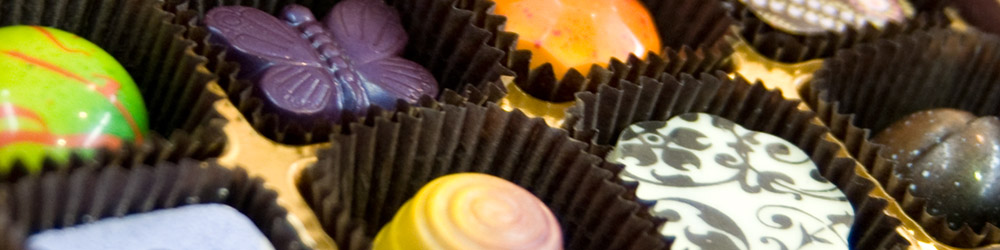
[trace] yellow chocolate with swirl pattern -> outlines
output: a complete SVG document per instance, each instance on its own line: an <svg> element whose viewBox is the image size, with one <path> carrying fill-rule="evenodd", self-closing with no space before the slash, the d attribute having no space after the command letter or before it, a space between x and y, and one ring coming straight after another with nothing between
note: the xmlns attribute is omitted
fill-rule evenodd
<svg viewBox="0 0 1000 250"><path fill-rule="evenodd" d="M503 179L485 174L471 173L463 173L444 176L432 181L419 190L417 194L403 205L391 222L384 226L376 237L373 245L375 249L562 249L562 237L558 222L546 206L528 191Z"/></svg>

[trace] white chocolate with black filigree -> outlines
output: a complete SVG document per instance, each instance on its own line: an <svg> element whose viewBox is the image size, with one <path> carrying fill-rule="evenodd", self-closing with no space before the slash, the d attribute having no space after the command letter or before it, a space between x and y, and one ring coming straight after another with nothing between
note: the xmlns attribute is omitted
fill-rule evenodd
<svg viewBox="0 0 1000 250"><path fill-rule="evenodd" d="M847 28L861 29L867 22L877 28L882 28L890 22L901 22L905 20L910 7L905 0L740 0L746 7L763 20L772 26L786 32L798 34L808 34L819 33L827 31L842 32Z"/></svg>
<svg viewBox="0 0 1000 250"><path fill-rule="evenodd" d="M623 132L614 151L608 157L609 161L624 164L625 168L619 176L626 182L637 183L636 196L645 203L652 204L651 212L654 216L668 220L660 230L665 237L674 238L673 249L848 249L847 237L854 218L854 210L844 194L834 185L822 177L808 155L794 145L776 136L747 130L732 122L712 115L689 113L666 121L637 122Z"/></svg>

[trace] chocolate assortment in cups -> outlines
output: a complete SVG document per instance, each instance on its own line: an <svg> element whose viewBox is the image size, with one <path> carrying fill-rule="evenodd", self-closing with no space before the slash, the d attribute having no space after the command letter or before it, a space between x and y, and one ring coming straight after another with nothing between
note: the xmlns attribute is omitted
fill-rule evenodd
<svg viewBox="0 0 1000 250"><path fill-rule="evenodd" d="M569 109L565 126L574 138L591 142L591 151L619 165L618 181L631 190L639 201L648 205L647 212L666 221L658 232L673 240L673 245L696 249L714 249L721 247L750 248L784 246L791 248L887 249L905 247L910 244L895 229L901 222L882 211L890 201L870 194L877 184L857 174L855 170L860 167L850 158L839 154L842 146L828 136L828 129L813 122L816 114L798 108L799 102L784 99L780 91L767 90L760 83L750 84L738 75L734 80L722 72L696 77L684 74L678 79L666 74L659 79L645 78L638 84L628 83L619 88L604 86L596 93L578 93L576 105Z"/></svg>
<svg viewBox="0 0 1000 250"><path fill-rule="evenodd" d="M989 10L961 1L663 0L659 1L499 0L284 0L262 1L146 0L35 1L0 1L0 224L0 249L124 248L297 249L953 249L1000 247L993 184L1000 122L996 117L997 36L990 35ZM805 62L823 68L814 73L794 63ZM765 74L791 72L789 82ZM744 75L769 82L744 81Z"/></svg>
<svg viewBox="0 0 1000 250"><path fill-rule="evenodd" d="M613 183L614 173L601 158L585 152L588 144L568 138L565 131L549 127L540 119L527 117L518 111L507 112L494 105L483 106L467 104L411 108L404 112L383 115L347 125L331 136L332 145L319 153L319 161L305 171L299 187L340 249L364 249L398 245L438 246L432 249L664 249L668 244L654 231L658 221L643 213L639 204L627 197L626 189ZM461 173L478 173L495 176L496 181L486 180L463 184L443 184ZM509 182L510 190L498 195L501 189L489 187L491 182ZM555 219L540 214L552 213Z"/></svg>
<svg viewBox="0 0 1000 250"><path fill-rule="evenodd" d="M0 218L0 249L116 249L121 248L144 249L304 249L304 245L287 219L285 209L277 204L275 192L264 187L263 179L251 178L242 168L228 169L213 162L204 162L183 158L176 163L160 162L153 165L123 166L119 165L91 166L72 169L63 169L25 178L0 188L3 200Z"/></svg>
<svg viewBox="0 0 1000 250"><path fill-rule="evenodd" d="M475 25L495 33L488 42L504 52L504 63L519 76L515 81L518 88L538 99L553 102L573 101L573 93L581 91L595 91L599 85L616 84L621 80L634 80L641 76L655 77L663 73L694 73L731 68L729 57L733 50L729 45L734 35L731 30L736 23L720 5L693 0L649 1L587 1L565 0L528 1L520 0L477 0L473 1L452 1L457 8L472 11ZM416 2L428 2L436 0L421 0Z"/></svg>
<svg viewBox="0 0 1000 250"><path fill-rule="evenodd" d="M55 170L83 164L131 163L138 161L153 163L159 160L175 160L187 157L205 159L219 156L225 147L226 137L221 131L224 120L212 107L213 102L223 97L206 89L212 74L195 70L203 62L192 52L193 46L177 35L181 32L178 27L165 23L168 15L156 11L154 3L149 1L99 1L90 5L74 1L4 1L0 6L5 11L0 21L1 50L0 65L3 70L0 91L4 123L0 148L0 180L10 181L46 170Z"/></svg>
<svg viewBox="0 0 1000 250"><path fill-rule="evenodd" d="M943 1L920 1L912 4L906 0L812 0L808 1L792 0L723 0L723 4L729 7L733 16L742 22L740 36L759 53L775 61L793 63L832 56L837 50L851 47L860 44L936 27L945 27L950 23L941 6ZM918 8L914 8L914 4L918 4Z"/></svg>
<svg viewBox="0 0 1000 250"><path fill-rule="evenodd" d="M369 108L393 109L398 102L415 104L422 96L445 98L458 92L468 95L472 91L488 97L502 96L503 88L498 84L500 76L514 74L499 64L501 52L485 44L486 31L471 26L468 20L450 16L440 17L439 26L431 31L432 39L410 38L414 30L432 30L402 22L396 8L377 1L353 0L339 2L332 7L325 3L282 1L271 6L242 6L238 5L224 6L196 1L171 1L164 8L179 13L173 22L189 26L188 37L203 47L201 54L209 59L209 69L219 75L220 85L225 88L231 99L260 133L279 143L299 145L324 142L333 124L351 121L364 115ZM425 52L436 48L452 48L428 56L411 51ZM441 7L432 3L424 8Z"/></svg>
<svg viewBox="0 0 1000 250"><path fill-rule="evenodd" d="M1000 98L995 86L998 56L997 49L1000 42L997 37L979 32L960 32L949 30L933 30L859 47L853 50L842 52L825 64L806 89L809 102L820 112L820 116L833 128L834 134L845 142L849 150L897 200L906 212L936 240L953 247L980 247L998 243L997 217L992 174L997 165L992 159L996 158L997 102Z"/></svg>

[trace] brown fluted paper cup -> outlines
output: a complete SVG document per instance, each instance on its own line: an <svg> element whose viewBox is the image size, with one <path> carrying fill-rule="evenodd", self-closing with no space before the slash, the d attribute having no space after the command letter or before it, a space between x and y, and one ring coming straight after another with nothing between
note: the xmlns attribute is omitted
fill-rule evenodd
<svg viewBox="0 0 1000 250"><path fill-rule="evenodd" d="M458 96L476 99L481 97L494 102L500 99L506 91L499 81L500 76L514 74L500 63L502 52L486 44L490 32L471 24L466 11L448 8L446 3L439 1L401 1L393 4L399 11L404 27L410 36L403 57L418 63L430 71L437 81L441 94L435 98L451 100ZM240 79L237 75L240 69L240 64L226 57L228 48L210 42L210 34L202 21L205 14L220 3L195 0L169 0L163 9L175 15L174 24L183 26L188 30L184 35L187 40L198 45L197 53L201 59L207 61L207 70L218 76L219 85L223 87L233 103L237 106L258 132L279 143L298 145L325 142L334 124L330 122L305 122L295 119L283 118L269 109L267 101L252 95L255 87L248 79ZM237 1L220 5L239 5L257 8L274 15L287 5L298 4L308 7L319 19L326 15L336 2L283 0L279 1ZM347 114L341 121L348 122L359 118Z"/></svg>
<svg viewBox="0 0 1000 250"><path fill-rule="evenodd" d="M518 34L502 30L507 18L491 13L495 3L488 0L425 0L429 1L447 2L456 8L469 13L475 25L493 33L488 43L503 52L505 66L513 70L517 76L516 83L524 91L540 99L553 102L573 101L573 94L583 91L596 91L598 86L606 84L614 84L622 80L633 81L641 76L655 77L664 73L696 73L731 69L731 61L729 57L734 51L730 44L736 35L731 31L736 22L721 5L695 0L643 1L652 16L661 38L661 42L664 47L660 54L632 55L621 59L609 58L608 66L591 65L589 72L586 76L573 68L566 72L554 72L551 65L547 64L530 69L531 51L516 49ZM410 11L404 7L404 12Z"/></svg>
<svg viewBox="0 0 1000 250"><path fill-rule="evenodd" d="M598 157L585 152L586 144L569 138L565 131L549 128L538 118L528 118L518 111L507 112L492 104L485 106L466 104L461 106L450 105L410 108L404 111L369 117L363 121L346 125L333 134L331 148L320 151L319 162L305 170L299 188L316 212L325 228L341 249L367 249L382 226L389 222L398 209L425 184L435 178L452 173L473 172L490 174L510 181L528 190L546 204L556 217L562 229L566 249L665 249L668 243L655 232L656 221L644 212L643 207L627 197L626 188L613 183L615 173L608 169L616 169Z"/></svg>
<svg viewBox="0 0 1000 250"><path fill-rule="evenodd" d="M277 204L275 192L265 188L261 179L249 177L245 171L239 168L232 170L219 166L213 162L203 162L187 159L177 163L161 162L151 165L136 165L132 167L108 166L94 166L49 172L0 187L0 249L23 249L25 240L32 234L43 230L76 226L107 218L117 217L188 205L213 203L227 205L246 215L269 240L276 249L305 249L296 232L286 218L286 210Z"/></svg>
<svg viewBox="0 0 1000 250"><path fill-rule="evenodd" d="M815 113L798 109L799 102L784 99L780 91L767 90L761 83L749 84L739 75L733 79L721 71L715 74L703 74L698 78L683 73L679 79L669 75L664 75L658 79L642 78L638 84L625 83L619 88L604 86L596 93L582 93L577 95L577 103L567 111L567 121L563 128L568 129L573 137L592 143L591 151L603 156L611 150L622 131L632 124L643 121L665 121L682 114L696 112L712 114L732 121L746 129L771 134L782 138L794 144L807 153L818 168L821 175L839 188L845 195L855 210L855 223L848 238L848 245L856 249L885 249L908 246L909 242L895 230L900 224L899 220L888 215L884 210L889 201L870 194L877 184L855 173L858 166L853 159L838 156L841 146L827 137L828 129L813 122Z"/></svg>
<svg viewBox="0 0 1000 250"><path fill-rule="evenodd" d="M840 33L831 31L813 34L795 34L787 32L773 26L747 8L740 0L723 0L729 5L733 7L732 15L742 23L740 34L758 53L774 60L787 63L793 63L833 56L837 50L848 48L861 44L894 37L928 29L946 27L951 23L940 8L933 6L941 6L928 0L920 3L914 16L901 23L889 22L883 27L877 27L868 22L860 28L850 25Z"/></svg>
<svg viewBox="0 0 1000 250"><path fill-rule="evenodd" d="M150 133L144 137L153 138L138 145L130 145L97 153L98 157L79 157L68 162L45 161L43 169L51 170L68 166L93 165L103 165L110 158L117 158L123 161L140 161L150 163L160 160L174 160L186 157L201 159L219 156L225 147L226 139L220 128L226 123L213 108L215 101L223 99L220 94L210 91L208 86L213 77L211 73L203 70L205 60L194 55L195 44L181 38L183 27L169 23L171 15L158 10L160 1L110 0L88 1L58 0L54 1L2 1L0 7L4 12L0 17L0 26L15 25L37 25L57 28L73 33L94 43L106 51L122 64L134 80L143 97L149 119ZM22 162L14 163L12 173L0 175L0 180L10 181L31 173Z"/></svg>
<svg viewBox="0 0 1000 250"><path fill-rule="evenodd" d="M1000 40L994 36L976 32L959 32L948 30L931 30L842 51L826 62L803 91L803 96L818 113L820 118L831 128L834 135L844 141L847 148L897 200L910 217L922 225L925 231L942 243L958 247L974 247L1000 243L1000 230L996 225L998 218L969 224L952 222L943 214L928 212L926 199L913 194L908 188L914 180L905 178L899 173L904 169L903 163L896 161L888 150L871 140L872 134L881 131L897 120L915 112L937 108L951 108L968 111L979 116L1000 115L1000 92L997 88L1000 57Z"/></svg>

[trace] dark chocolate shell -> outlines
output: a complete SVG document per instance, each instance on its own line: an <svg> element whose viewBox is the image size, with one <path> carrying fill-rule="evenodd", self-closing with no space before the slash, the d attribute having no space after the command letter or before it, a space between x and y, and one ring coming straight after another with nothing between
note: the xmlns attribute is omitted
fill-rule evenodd
<svg viewBox="0 0 1000 250"><path fill-rule="evenodd" d="M834 57L825 61L823 68L816 72L801 95L818 113L821 120L831 128L833 135L843 142L847 149L896 200L910 218L919 223L928 234L944 244L959 247L974 247L1000 243L1000 229L995 224L981 217L962 217L979 221L959 221L938 208L936 212L929 207L938 201L920 195L934 184L947 192L957 192L955 181L959 181L958 186L976 185L970 182L976 178L975 169L965 173L947 173L962 177L924 178L923 170L911 171L898 159L909 158L915 148L924 146L908 146L909 152L885 150L883 145L871 140L870 132L884 130L897 121L915 112L940 108L949 108L967 111L977 116L995 116L1000 114L1000 73L1000 38L976 31L961 32L945 29L918 32L841 51ZM892 135L905 145L920 145L937 139L906 138L901 140ZM944 148L934 149L937 154L960 152L950 147L957 145L947 141ZM976 138L969 134L937 137L944 141ZM961 203L942 205L951 207L964 206L958 209L973 209L976 205L964 199ZM992 154L977 148L972 150L974 155L987 155ZM967 115L949 119L972 120ZM980 171L980 178L990 179L986 172ZM939 171L927 168L928 176ZM928 124L930 120L909 122ZM945 132L922 132L936 135ZM940 182L924 184L932 179ZM989 140L984 133L983 144ZM913 184L919 194L910 189ZM965 133L960 129L953 129L958 133ZM927 152L917 152L929 157Z"/></svg>
<svg viewBox="0 0 1000 250"><path fill-rule="evenodd" d="M966 223L973 228L982 228L986 222L996 225L1000 220L1000 186L994 184L1000 182L1000 120L992 116L977 118L972 113L951 109L937 109L915 113L891 125L873 138L873 142L885 145L891 158L899 162L895 170L897 176L912 180L907 190L917 196L927 198L927 212L936 216L947 216L949 228L956 230Z"/></svg>

